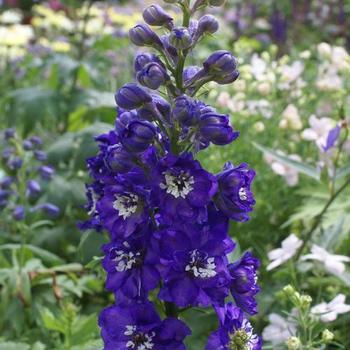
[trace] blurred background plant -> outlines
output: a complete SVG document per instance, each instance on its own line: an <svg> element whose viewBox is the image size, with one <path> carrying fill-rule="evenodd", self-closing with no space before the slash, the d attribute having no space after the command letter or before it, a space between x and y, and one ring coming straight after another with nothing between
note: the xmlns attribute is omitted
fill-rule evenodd
<svg viewBox="0 0 350 350"><path fill-rule="evenodd" d="M206 93L208 101L220 106L221 112L229 114L236 129L241 131L245 138L226 148L215 147L201 155L203 166L215 173L224 161L248 161L257 171L254 190L258 205L250 221L244 225L233 223L230 231L238 243L237 254L250 248L264 262L259 277L261 288L259 315L254 319L255 327L265 336L265 349L349 349L350 343L347 332L350 321L349 303L350 207L349 195L350 157L349 123L350 111L350 74L349 37L350 5L342 0L310 1L288 0L248 1L228 0L222 13L218 13L223 29L213 40L203 39L202 49L192 57L193 65L206 58L216 48L231 50L239 58L241 75L234 85L222 87L212 84ZM1 125L0 214L0 349L101 349L95 314L111 302L103 291L104 276L99 264L101 258L100 245L105 242L105 236L91 231L81 234L75 224L84 219L84 183L88 180L84 160L97 152L93 137L108 130L115 120L113 92L132 77L130 61L135 53L127 41L128 29L142 19L141 6L145 8L145 1L100 1L54 0L48 1L2 0L0 14L0 121ZM190 313L198 325L196 343L189 344L189 349L197 350L205 336L214 326L198 313Z"/></svg>

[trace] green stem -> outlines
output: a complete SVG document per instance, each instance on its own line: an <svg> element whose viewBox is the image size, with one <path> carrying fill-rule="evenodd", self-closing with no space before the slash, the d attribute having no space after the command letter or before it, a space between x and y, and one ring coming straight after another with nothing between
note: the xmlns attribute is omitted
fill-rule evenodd
<svg viewBox="0 0 350 350"><path fill-rule="evenodd" d="M313 235L313 234L321 222L324 216L328 209L335 200L343 191L350 183L350 178L348 178L342 186L331 196L322 210L315 218L314 224L312 226L305 236L303 243L295 257L295 260L298 260L301 255L307 244L311 239Z"/></svg>
<svg viewBox="0 0 350 350"><path fill-rule="evenodd" d="M167 317L173 317L178 318L178 310L175 304L170 302L165 302L165 310Z"/></svg>

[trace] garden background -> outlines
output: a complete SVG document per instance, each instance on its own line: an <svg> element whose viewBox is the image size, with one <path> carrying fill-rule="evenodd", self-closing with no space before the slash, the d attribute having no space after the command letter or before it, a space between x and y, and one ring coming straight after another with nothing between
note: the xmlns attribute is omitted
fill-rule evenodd
<svg viewBox="0 0 350 350"><path fill-rule="evenodd" d="M224 8L213 8L211 12L219 19L221 30L212 37L204 38L200 50L189 56L192 64L199 64L215 50L224 49L231 51L238 58L240 77L234 84L222 86L211 83L203 93L203 99L219 108L220 112L230 115L231 122L242 134L234 144L224 147L213 147L201 153L200 160L206 169L217 174L224 162L247 162L257 173L253 187L257 205L247 223L231 223L230 232L237 243L233 258L250 249L262 262L259 274L259 313L252 320L257 333L264 335L264 349L293 349L288 339L294 336L302 341L303 349L350 349L350 296L350 234L350 140L348 134L350 119L350 2L346 0L282 0L251 1L228 0ZM102 257L100 246L108 240L105 233L79 230L77 223L86 220L85 201L85 184L90 182L85 160L98 152L93 137L112 129L116 116L114 92L133 78L133 55L141 49L129 43L128 30L142 20L142 10L150 1L100 1L54 0L48 1L2 0L0 14L0 144L2 165L0 169L0 350L83 349L100 349L102 345L97 324L97 313L114 300L104 289L105 274L100 264ZM193 326L193 335L186 341L189 349L202 349L209 333L216 325L213 313L191 310L184 316ZM8 176L18 175L19 183L9 183ZM173 8L169 10L175 18L179 15ZM17 185L18 195L11 193ZM167 4L154 1L167 8Z"/></svg>

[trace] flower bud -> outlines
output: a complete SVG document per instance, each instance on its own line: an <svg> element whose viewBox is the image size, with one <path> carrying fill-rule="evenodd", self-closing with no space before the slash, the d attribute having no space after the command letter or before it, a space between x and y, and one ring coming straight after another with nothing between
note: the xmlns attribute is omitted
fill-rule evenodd
<svg viewBox="0 0 350 350"><path fill-rule="evenodd" d="M167 101L163 98L157 94L152 94L152 103L148 104L137 111L140 118L145 119L151 121L158 119L168 123L170 122L170 119L171 107L168 101Z"/></svg>
<svg viewBox="0 0 350 350"><path fill-rule="evenodd" d="M201 116L200 121L200 133L201 137L210 142L217 145L225 145L230 143L234 140L239 136L239 132L234 131L229 124L229 117L226 115L222 115L217 113L213 111L210 111Z"/></svg>
<svg viewBox="0 0 350 350"><path fill-rule="evenodd" d="M151 46L162 47L162 43L160 39L156 33L150 29L147 25L143 24L139 24L129 30L129 35L130 39L135 45L140 46Z"/></svg>
<svg viewBox="0 0 350 350"><path fill-rule="evenodd" d="M39 161L45 161L47 160L47 156L46 152L39 150L35 150L34 153L34 157Z"/></svg>
<svg viewBox="0 0 350 350"><path fill-rule="evenodd" d="M143 69L148 63L155 62L161 65L162 66L164 66L160 59L159 59L157 55L150 53L140 53L142 54L138 54L135 59L134 64L135 71L137 72Z"/></svg>
<svg viewBox="0 0 350 350"><path fill-rule="evenodd" d="M49 203L43 203L45 204L41 204L36 207L35 210L40 210L44 212L47 215L52 218L54 218L58 216L60 212L60 210L56 205Z"/></svg>
<svg viewBox="0 0 350 350"><path fill-rule="evenodd" d="M0 181L0 188L2 189L6 189L10 188L11 184L14 182L14 178L9 176L7 176L3 178Z"/></svg>
<svg viewBox="0 0 350 350"><path fill-rule="evenodd" d="M21 168L23 163L23 160L21 158L17 157L12 157L14 158L9 159L7 163L7 166L12 170L17 170Z"/></svg>
<svg viewBox="0 0 350 350"><path fill-rule="evenodd" d="M199 37L203 35L208 33L211 34L215 33L218 29L219 28L219 24L215 17L211 15L206 15L202 17L201 17L198 22L198 26L197 30L195 34L195 40L198 40Z"/></svg>
<svg viewBox="0 0 350 350"><path fill-rule="evenodd" d="M116 133L119 137L121 134L124 130L133 120L137 120L138 118L136 111L126 111L120 110L118 114L118 116L116 120L115 125L115 126ZM117 137L116 143L118 142L118 138Z"/></svg>
<svg viewBox="0 0 350 350"><path fill-rule="evenodd" d="M302 346L300 339L298 337L292 336L293 337L289 337L286 342L287 348L289 350L297 350L301 349L301 344Z"/></svg>
<svg viewBox="0 0 350 350"><path fill-rule="evenodd" d="M17 206L13 209L12 214L12 216L14 220L19 221L23 220L25 216L25 212L23 206Z"/></svg>
<svg viewBox="0 0 350 350"><path fill-rule="evenodd" d="M312 300L311 296L307 295L301 295L300 298L300 307L305 310L307 310L310 306L312 302Z"/></svg>
<svg viewBox="0 0 350 350"><path fill-rule="evenodd" d="M33 147L33 145L31 141L29 140L24 140L23 143L23 149L28 151L32 149Z"/></svg>
<svg viewBox="0 0 350 350"><path fill-rule="evenodd" d="M236 70L231 73L227 75L223 76L214 77L213 80L219 84L223 85L230 84L237 80L239 76L239 72L240 71Z"/></svg>
<svg viewBox="0 0 350 350"><path fill-rule="evenodd" d="M112 171L114 171L118 173L125 173L129 171L133 166L134 165L132 161L131 162L130 154L125 150L121 144L116 144L108 147L106 151L105 162L107 167Z"/></svg>
<svg viewBox="0 0 350 350"><path fill-rule="evenodd" d="M151 62L146 65L142 70L138 72L137 77L137 81L138 79L139 83L151 89L156 90L168 80L169 80L169 77L166 71L162 66L155 62Z"/></svg>
<svg viewBox="0 0 350 350"><path fill-rule="evenodd" d="M41 189L40 185L37 181L33 180L28 180L27 185L26 192L26 196L31 199L35 199L40 195Z"/></svg>
<svg viewBox="0 0 350 350"><path fill-rule="evenodd" d="M192 39L190 33L188 29L184 27L175 27L177 28L173 28L173 29L169 35L169 41L171 45L178 49L182 50L186 49L190 47L192 43Z"/></svg>
<svg viewBox="0 0 350 350"><path fill-rule="evenodd" d="M121 142L124 147L131 152L139 153L145 151L154 140L156 136L156 130L154 126L150 123L146 121L135 120L130 123L123 131L121 135Z"/></svg>
<svg viewBox="0 0 350 350"><path fill-rule="evenodd" d="M165 11L161 6L157 5L151 5L145 9L143 13L143 17L146 23L152 26L165 26L169 28L171 28L173 18L168 14Z"/></svg>
<svg viewBox="0 0 350 350"><path fill-rule="evenodd" d="M231 52L224 50L219 50L210 55L207 59L203 64L204 71L215 76L226 76L236 71L237 63L236 59Z"/></svg>
<svg viewBox="0 0 350 350"><path fill-rule="evenodd" d="M31 136L29 139L36 148L40 148L41 147L43 143L41 138L38 136Z"/></svg>
<svg viewBox="0 0 350 350"><path fill-rule="evenodd" d="M201 68L197 66L189 66L185 68L183 74L183 79L185 86L201 69Z"/></svg>
<svg viewBox="0 0 350 350"><path fill-rule="evenodd" d="M151 95L144 89L133 83L129 83L125 85L116 93L115 98L117 105L122 108L129 110L135 109L143 106L143 105L152 101Z"/></svg>
<svg viewBox="0 0 350 350"><path fill-rule="evenodd" d="M195 125L199 123L200 109L205 105L201 102L193 99L185 95L181 95L175 99L174 107L172 112L173 114L173 118L179 121L182 125L189 126Z"/></svg>
<svg viewBox="0 0 350 350"><path fill-rule="evenodd" d="M8 140L15 137L15 130L13 128L9 128L5 130L4 135L5 139Z"/></svg>
<svg viewBox="0 0 350 350"><path fill-rule="evenodd" d="M333 333L327 329L325 329L322 333L322 341L326 344L330 343L334 338L334 333Z"/></svg>
<svg viewBox="0 0 350 350"><path fill-rule="evenodd" d="M209 0L209 5L214 7L218 7L223 6L226 2L226 0Z"/></svg>
<svg viewBox="0 0 350 350"><path fill-rule="evenodd" d="M47 180L51 180L52 177L54 173L54 168L50 166L42 165L44 166L40 166L38 170L39 170L40 175L42 179Z"/></svg>

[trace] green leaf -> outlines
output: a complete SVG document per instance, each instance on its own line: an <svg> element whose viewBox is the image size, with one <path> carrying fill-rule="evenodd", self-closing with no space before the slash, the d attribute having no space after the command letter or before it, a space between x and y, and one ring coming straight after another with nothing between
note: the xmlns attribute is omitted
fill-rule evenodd
<svg viewBox="0 0 350 350"><path fill-rule="evenodd" d="M0 350L28 350L30 349L30 345L25 343L19 342L4 342L0 343Z"/></svg>
<svg viewBox="0 0 350 350"><path fill-rule="evenodd" d="M320 180L320 175L317 170L317 169L306 164L295 160L290 159L287 155L282 155L271 149L261 145L255 142L252 142L253 145L262 152L271 156L280 162L290 167L295 169L301 173L302 173L318 181Z"/></svg>
<svg viewBox="0 0 350 350"><path fill-rule="evenodd" d="M45 327L50 330L55 331L57 331L63 334L67 333L66 332L66 329L65 324L62 320L53 315L51 311L46 308L41 311L41 316Z"/></svg>
<svg viewBox="0 0 350 350"><path fill-rule="evenodd" d="M18 283L17 287L18 293L20 293L24 300L26 305L30 305L31 303L32 296L31 295L31 284L29 276L27 272L28 271L22 271L18 276Z"/></svg>
<svg viewBox="0 0 350 350"><path fill-rule="evenodd" d="M86 317L81 317L74 322L72 329L72 336L71 340L73 345L77 345L84 344L91 340L95 339L98 333L97 321L97 317L95 313L91 315Z"/></svg>
<svg viewBox="0 0 350 350"><path fill-rule="evenodd" d="M336 174L335 179L338 180L350 174L350 164L338 170Z"/></svg>
<svg viewBox="0 0 350 350"><path fill-rule="evenodd" d="M30 250L33 254L39 257L45 262L54 265L60 264L64 263L64 260L58 256L42 248L28 244L26 244L24 248ZM16 250L21 248L21 244L5 244L0 246L0 250L7 250L5 249L12 250Z"/></svg>

